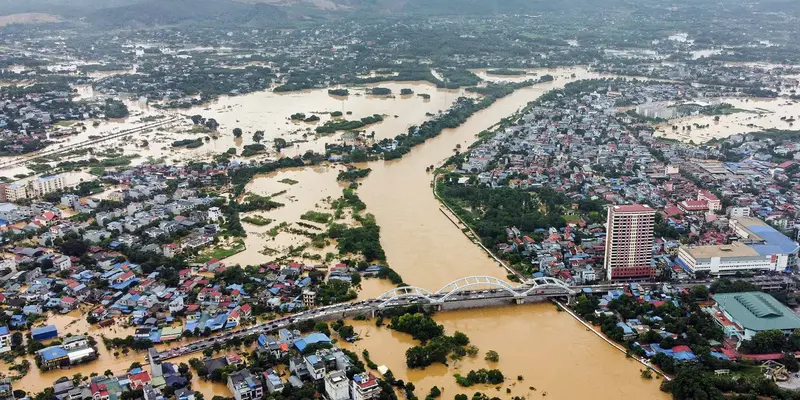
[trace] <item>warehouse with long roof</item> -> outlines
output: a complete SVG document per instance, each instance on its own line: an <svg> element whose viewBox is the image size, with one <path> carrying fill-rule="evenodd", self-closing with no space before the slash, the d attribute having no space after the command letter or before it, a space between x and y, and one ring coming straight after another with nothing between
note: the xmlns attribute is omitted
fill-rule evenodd
<svg viewBox="0 0 800 400"><path fill-rule="evenodd" d="M781 330L787 335L800 328L800 318L791 310L779 302L771 295L761 292L744 292L742 293L729 293L717 294L712 297L717 304L709 310L717 323L722 326L726 336L747 340L753 337L758 332L769 330Z"/></svg>

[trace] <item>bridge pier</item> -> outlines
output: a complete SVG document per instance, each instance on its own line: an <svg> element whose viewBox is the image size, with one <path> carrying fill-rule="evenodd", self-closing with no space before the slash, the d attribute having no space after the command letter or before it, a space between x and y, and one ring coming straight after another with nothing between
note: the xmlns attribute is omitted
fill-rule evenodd
<svg viewBox="0 0 800 400"><path fill-rule="evenodd" d="M524 304L525 302L525 296L515 296L514 299L516 304Z"/></svg>

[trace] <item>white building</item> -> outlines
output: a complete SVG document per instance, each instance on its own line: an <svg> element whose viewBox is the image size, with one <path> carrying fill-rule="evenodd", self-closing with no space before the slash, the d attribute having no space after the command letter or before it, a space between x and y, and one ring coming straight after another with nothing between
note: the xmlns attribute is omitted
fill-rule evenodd
<svg viewBox="0 0 800 400"><path fill-rule="evenodd" d="M219 207L210 207L208 211L208 219L211 221L215 222L221 218L222 218L222 213Z"/></svg>
<svg viewBox="0 0 800 400"><path fill-rule="evenodd" d="M757 252L750 247L740 242L735 242L729 245L716 245L689 247L681 246L678 253L678 262L689 269L690 273L707 272L713 275L735 274L736 272L777 271L779 266L769 258L760 256Z"/></svg>
<svg viewBox="0 0 800 400"><path fill-rule="evenodd" d="M797 265L797 257L800 245L757 218L741 217L730 220L730 226L741 240L728 245L714 245L689 247L683 246L679 249L677 263L690 273L707 272L713 275L721 275L734 274L738 272L780 272L794 269Z"/></svg>
<svg viewBox="0 0 800 400"><path fill-rule="evenodd" d="M28 197L28 189L26 185L20 184L9 184L3 186L3 194L5 198L5 201L13 202L29 198Z"/></svg>
<svg viewBox="0 0 800 400"><path fill-rule="evenodd" d="M53 263L54 267L58 269L60 271L68 270L72 265L70 257L65 255L61 255L61 256L56 257L53 259Z"/></svg>
<svg viewBox="0 0 800 400"><path fill-rule="evenodd" d="M652 278L655 274L652 252L654 240L654 224L655 210L646 205L635 204L631 205L612 205L608 209L606 228L605 266L608 280L639 278Z"/></svg>
<svg viewBox="0 0 800 400"><path fill-rule="evenodd" d="M313 380L317 381L325 377L326 369L325 364L319 356L315 354L312 354L304 357L304 362L307 369L310 375Z"/></svg>
<svg viewBox="0 0 800 400"><path fill-rule="evenodd" d="M733 218L750 217L751 213L751 209L748 207L730 207L728 210L728 217Z"/></svg>
<svg viewBox="0 0 800 400"><path fill-rule="evenodd" d="M586 266L583 270L579 271L578 271L580 279L582 283L592 282L597 280L597 276L594 268L590 265L586 265Z"/></svg>
<svg viewBox="0 0 800 400"><path fill-rule="evenodd" d="M55 175L53 176L42 177L31 182L31 188L35 197L40 197L50 193L60 191L66 189L66 178L62 175Z"/></svg>
<svg viewBox="0 0 800 400"><path fill-rule="evenodd" d="M351 396L353 400L367 400L377 398L381 394L381 390L376 378L371 373L363 373L354 376L351 385Z"/></svg>
<svg viewBox="0 0 800 400"><path fill-rule="evenodd" d="M263 394L263 387L261 381L255 377L253 377L247 369L244 369L233 373L228 376L227 385L235 400L257 400L261 398Z"/></svg>
<svg viewBox="0 0 800 400"><path fill-rule="evenodd" d="M82 335L75 335L64 339L62 343L62 347L67 350L70 350L89 346L88 345L88 340L86 336Z"/></svg>
<svg viewBox="0 0 800 400"><path fill-rule="evenodd" d="M303 301L304 305L308 308L312 308L315 304L316 293L310 290L306 290L302 293L303 297Z"/></svg>
<svg viewBox="0 0 800 400"><path fill-rule="evenodd" d="M346 400L350 399L349 385L349 381L343 371L333 371L325 376L324 380L326 396L328 400Z"/></svg>
<svg viewBox="0 0 800 400"><path fill-rule="evenodd" d="M271 371L269 374L265 374L265 378L267 389L269 393L273 393L282 391L284 387L284 384L280 377Z"/></svg>
<svg viewBox="0 0 800 400"><path fill-rule="evenodd" d="M0 326L0 353L4 353L11 350L11 334L7 326Z"/></svg>

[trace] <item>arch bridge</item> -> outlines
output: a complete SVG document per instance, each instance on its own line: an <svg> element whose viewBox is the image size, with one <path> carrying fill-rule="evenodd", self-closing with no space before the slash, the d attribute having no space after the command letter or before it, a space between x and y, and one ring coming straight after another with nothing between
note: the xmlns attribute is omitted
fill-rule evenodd
<svg viewBox="0 0 800 400"><path fill-rule="evenodd" d="M375 300L379 302L378 309L396 305L425 304L439 305L449 301L472 300L483 298L482 293L486 293L487 289L492 293L500 293L516 299L518 303L522 303L526 297L534 297L572 296L577 293L564 282L558 279L550 277L543 277L531 279L517 286L511 284L499 278L488 276L470 276L453 281L434 292L414 286L407 286L395 288L384 293Z"/></svg>

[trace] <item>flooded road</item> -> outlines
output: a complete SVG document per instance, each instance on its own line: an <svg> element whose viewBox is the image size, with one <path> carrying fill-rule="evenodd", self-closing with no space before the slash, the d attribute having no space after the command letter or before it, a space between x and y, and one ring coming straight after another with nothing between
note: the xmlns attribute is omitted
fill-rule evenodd
<svg viewBox="0 0 800 400"><path fill-rule="evenodd" d="M68 369L54 370L43 372L37 369L33 355L25 357L31 363L31 367L27 375L14 383L14 388L24 390L34 394L41 391L45 388L52 386L53 382L63 376L70 377L79 373L86 377L94 373L102 375L107 369L116 374L128 369L133 362L145 363L144 358L147 352L139 352L131 351L125 354L119 349L106 350L101 338L102 334L108 338L132 336L135 327L123 327L119 325L114 325L104 328L89 325L85 315L81 315L80 311L76 310L66 315L50 315L45 323L57 326L60 338L65 338L67 334L77 335L82 334L88 334L94 337L97 342L98 359L89 363L73 366ZM0 372L10 377L17 373L8 369L11 365L4 363L0 363ZM16 359L17 363L23 359Z"/></svg>
<svg viewBox="0 0 800 400"><path fill-rule="evenodd" d="M479 391L492 397L509 398L516 396L528 398L541 398L565 400L580 399L670 399L668 395L659 391L660 379L645 380L640 377L641 365L604 343L593 333L588 331L565 312L560 312L550 303L477 310L450 311L436 314L434 319L444 326L446 334L451 335L456 331L465 332L480 351L478 356L451 362L449 368L441 364L435 364L423 370L405 368L405 350L417 344L409 335L393 331L385 327L377 328L373 321L348 321L364 339L351 344L340 344L361 356L363 349L369 350L371 359L378 365L387 365L397 379L413 382L416 387L415 395L425 397L433 385L442 389L444 400L461 393L470 395ZM494 385L477 385L467 388L458 387L453 376L457 373L464 375L479 368L498 369L505 375L505 381L497 391ZM484 354L490 350L498 351L500 358L498 364L484 361ZM522 381L517 380L518 375L523 377Z"/></svg>

